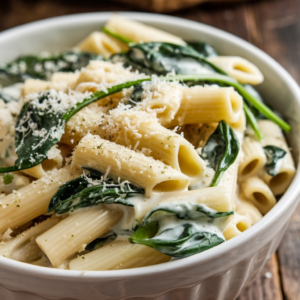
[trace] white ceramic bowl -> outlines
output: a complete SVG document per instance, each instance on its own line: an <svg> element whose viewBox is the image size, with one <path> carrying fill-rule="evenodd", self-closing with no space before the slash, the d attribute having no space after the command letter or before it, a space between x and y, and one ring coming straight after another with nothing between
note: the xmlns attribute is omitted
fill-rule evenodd
<svg viewBox="0 0 300 300"><path fill-rule="evenodd" d="M287 227L288 222L298 203L300 173L298 168L296 177L286 193L275 207L258 223L239 236L208 251L183 259L159 265L134 269L113 271L92 271L84 272L42 268L0 257L0 299L8 300L77 299L87 300L94 299L121 299L192 300L196 299L207 300L234 300L243 287L252 282L267 261L276 250ZM265 76L265 81L258 89L270 104L287 118L293 129L288 138L293 149L294 158L298 164L299 150L300 94L299 87L292 78L280 65L267 55L252 45L230 34L203 24L168 16L140 13L120 13L126 17L160 28L189 40L189 39L206 41L217 49L220 54L229 55L237 55L247 58L258 66ZM59 50L72 47L91 32L100 28L110 17L111 13L91 13L54 18L32 23L9 30L0 34L0 62L6 62L21 54L38 53L44 50Z"/></svg>

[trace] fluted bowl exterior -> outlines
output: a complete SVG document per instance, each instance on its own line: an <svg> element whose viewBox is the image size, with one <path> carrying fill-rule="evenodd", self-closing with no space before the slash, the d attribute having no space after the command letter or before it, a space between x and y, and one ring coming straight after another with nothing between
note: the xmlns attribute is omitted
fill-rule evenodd
<svg viewBox="0 0 300 300"><path fill-rule="evenodd" d="M289 219L297 207L300 188L298 184L300 175L298 170L296 176L288 190L274 208L259 222L239 236L208 251L183 259L159 265L134 269L111 271L73 271L43 268L26 264L0 257L0 299L19 300L66 299L95 300L145 299L152 300L234 300L245 286L253 281L266 262L273 254L278 246L287 227ZM265 81L257 89L271 105L285 116L294 129L287 136L293 151L293 155L297 165L299 160L300 98L299 87L289 74L276 62L266 54L252 45L228 33L200 23L163 15L140 13L120 13L126 17L151 25L182 37L187 40L199 40L206 41L217 49L220 54L242 56L257 65L265 76ZM0 34L0 63L9 61L21 54L38 53L44 50L51 51L71 48L91 32L99 29L110 17L112 13L90 13L53 18L24 25L4 32Z"/></svg>

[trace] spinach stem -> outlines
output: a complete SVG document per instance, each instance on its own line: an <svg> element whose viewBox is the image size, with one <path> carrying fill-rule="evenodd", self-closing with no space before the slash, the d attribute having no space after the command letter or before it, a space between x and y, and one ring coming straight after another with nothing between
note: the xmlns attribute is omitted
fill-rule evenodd
<svg viewBox="0 0 300 300"><path fill-rule="evenodd" d="M150 81L152 77L149 77L141 79L135 81L131 81L117 85L114 86L110 88L107 88L107 92L102 91L98 91L90 96L92 97L84 99L82 102L76 104L76 106L72 108L67 112L64 114L63 118L66 122L79 111L83 108L89 105L94 102L99 100L103 98L119 92L123 90L124 89L129 88L138 84L145 81Z"/></svg>
<svg viewBox="0 0 300 300"><path fill-rule="evenodd" d="M107 34L112 36L113 37L126 44L127 45L131 44L129 43L134 43L131 40L123 36L118 34L119 33L115 33L111 31L106 27L104 27L106 26L102 27L102 31Z"/></svg>
<svg viewBox="0 0 300 300"><path fill-rule="evenodd" d="M263 136L256 119L252 112L245 102L243 103L243 107L247 120L254 131L258 139L261 140L263 139Z"/></svg>
<svg viewBox="0 0 300 300"><path fill-rule="evenodd" d="M20 169L15 166L12 166L8 167L0 168L0 174L3 173L13 172L22 170L25 168L22 168Z"/></svg>

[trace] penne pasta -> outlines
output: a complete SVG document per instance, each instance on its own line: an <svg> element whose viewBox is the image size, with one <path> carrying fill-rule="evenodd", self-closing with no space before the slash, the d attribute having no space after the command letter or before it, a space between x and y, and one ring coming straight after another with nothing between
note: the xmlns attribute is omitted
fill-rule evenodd
<svg viewBox="0 0 300 300"><path fill-rule="evenodd" d="M159 161L153 159L142 154L126 148L109 141L101 139L99 136L95 136L88 134L81 140L74 153L72 163L74 167L91 167L105 174L109 169L109 175L117 181L119 176L121 180L127 179L132 183L145 189L145 193L149 197L153 191L167 192L184 190L189 185L189 179L187 176L172 168L167 166Z"/></svg>
<svg viewBox="0 0 300 300"><path fill-rule="evenodd" d="M195 86L191 88L183 88L183 97L178 111L174 118L167 126L170 127L179 125L217 122L224 120L229 123L238 122L242 111L242 99L240 95L231 88L219 88Z"/></svg>
<svg viewBox="0 0 300 300"><path fill-rule="evenodd" d="M234 56L215 56L208 59L218 66L223 69L226 73L240 82L244 84L250 84L255 85L263 82L264 77L258 68L253 64L247 60L243 58Z"/></svg>
<svg viewBox="0 0 300 300"><path fill-rule="evenodd" d="M244 153L243 159L240 164L239 167L239 179L241 180L245 180L250 177L258 174L264 166L266 162L266 157L261 144L255 139L251 137L245 137L244 141L242 145L242 149Z"/></svg>
<svg viewBox="0 0 300 300"><path fill-rule="evenodd" d="M251 225L253 225L257 223L263 217L260 211L250 202L246 199L242 197L238 197L237 202L237 206L236 211L241 215L250 218L252 222L251 221Z"/></svg>
<svg viewBox="0 0 300 300"><path fill-rule="evenodd" d="M241 215L240 214L235 212L234 216L233 217L228 225L224 231L223 234L226 240L229 240L237 236L246 230L250 228L252 224L252 220L247 216Z"/></svg>
<svg viewBox="0 0 300 300"><path fill-rule="evenodd" d="M284 137L280 128L275 124L267 120L259 121L259 125L264 136L264 140L262 142L263 146L267 146L269 145L278 147L286 151L286 153L280 164L279 170L275 176L271 176L264 170L260 173L261 178L265 181L270 188L274 195L281 195L286 191L293 179L296 171L293 159L289 148Z"/></svg>
<svg viewBox="0 0 300 300"><path fill-rule="evenodd" d="M269 187L259 178L257 177L252 177L248 179L244 183L243 181L242 186L243 192L246 198L250 200L259 210L262 214L266 214L276 203L276 199L273 194Z"/></svg>
<svg viewBox="0 0 300 300"><path fill-rule="evenodd" d="M100 32L93 32L85 39L78 44L76 47L82 51L87 51L102 55L103 55L104 58L109 58L112 54L121 52L127 50L127 46L121 43L117 40L112 37L107 35L107 34Z"/></svg>
<svg viewBox="0 0 300 300"><path fill-rule="evenodd" d="M64 168L50 172L45 176L38 180L33 182L26 186L4 197L0 201L1 202L0 209L0 233L2 233L9 228L14 229L41 215L46 213L50 200L56 192L59 186L60 186L66 182L79 176L80 172L69 167L64 167Z"/></svg>
<svg viewBox="0 0 300 300"><path fill-rule="evenodd" d="M52 217L42 222L31 227L25 231L21 233L15 237L4 243L0 244L0 255L16 260L24 262L31 262L40 259L43 255L40 249L37 245L35 241L37 237L57 224L61 219L53 215Z"/></svg>
<svg viewBox="0 0 300 300"><path fill-rule="evenodd" d="M105 246L92 252L78 257L71 261L69 265L70 270L85 270L96 271L113 270L133 268L141 267L163 263L169 261L171 257L161 253L156 250L146 246L142 245L132 244L125 240L119 240Z"/></svg>
<svg viewBox="0 0 300 300"><path fill-rule="evenodd" d="M116 33L125 37L133 42L139 43L144 42L149 42L153 41L157 42L160 41L172 43L180 45L185 45L185 42L181 38L155 28L130 20L121 17L116 14L114 14L110 20L106 23L105 27L111 31L111 32Z"/></svg>
<svg viewBox="0 0 300 300"><path fill-rule="evenodd" d="M36 241L39 246L49 259L53 267L59 267L64 261L77 252L80 252L84 250L86 245L98 237L109 231L118 223L122 216L121 211L103 206L104 205L97 205L99 206L88 208L84 208L73 213L55 226L38 237Z"/></svg>

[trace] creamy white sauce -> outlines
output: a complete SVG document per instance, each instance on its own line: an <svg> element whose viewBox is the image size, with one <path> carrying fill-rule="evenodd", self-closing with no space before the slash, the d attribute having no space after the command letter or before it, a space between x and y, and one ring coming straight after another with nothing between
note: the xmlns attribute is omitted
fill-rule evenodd
<svg viewBox="0 0 300 300"><path fill-rule="evenodd" d="M203 178L199 181L195 183L190 186L189 187L190 190L196 190L208 187L210 187L215 174L215 172L212 168L208 167L206 167L206 172Z"/></svg>

